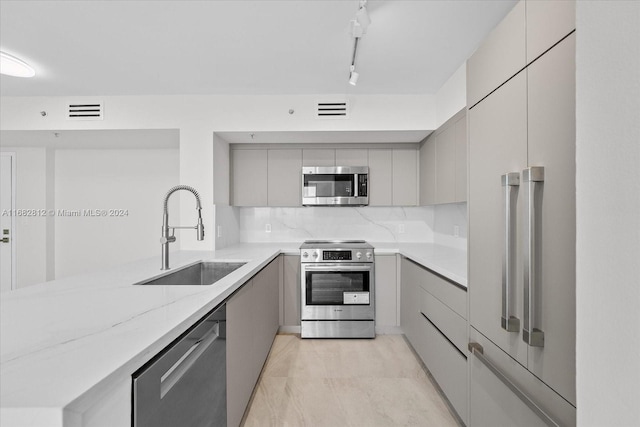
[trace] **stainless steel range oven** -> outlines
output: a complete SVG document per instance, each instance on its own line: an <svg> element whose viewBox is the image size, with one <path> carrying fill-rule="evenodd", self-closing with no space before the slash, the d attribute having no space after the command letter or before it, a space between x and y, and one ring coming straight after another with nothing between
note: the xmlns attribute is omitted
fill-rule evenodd
<svg viewBox="0 0 640 427"><path fill-rule="evenodd" d="M363 241L306 241L301 247L301 338L375 338L375 282L373 246Z"/></svg>

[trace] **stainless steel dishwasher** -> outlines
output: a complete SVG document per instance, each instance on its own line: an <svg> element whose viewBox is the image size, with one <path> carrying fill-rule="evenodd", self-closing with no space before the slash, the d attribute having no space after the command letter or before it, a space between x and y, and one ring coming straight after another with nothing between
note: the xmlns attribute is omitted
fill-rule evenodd
<svg viewBox="0 0 640 427"><path fill-rule="evenodd" d="M223 304L212 311L150 361L133 374L133 400L132 423L133 427L216 426L226 426L226 305Z"/></svg>

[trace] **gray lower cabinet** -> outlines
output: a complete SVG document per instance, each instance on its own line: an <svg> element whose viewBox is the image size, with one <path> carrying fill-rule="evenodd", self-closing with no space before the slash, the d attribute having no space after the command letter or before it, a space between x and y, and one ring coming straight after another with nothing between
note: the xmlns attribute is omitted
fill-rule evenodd
<svg viewBox="0 0 640 427"><path fill-rule="evenodd" d="M383 330L389 327L398 327L397 312L397 297L398 293L397 284L397 259L396 255L375 255L375 318L376 328Z"/></svg>
<svg viewBox="0 0 640 427"><path fill-rule="evenodd" d="M468 406L467 389L467 358L465 349L467 341L466 302L466 291L457 285L449 282L428 270L403 257L401 263L401 325L403 332L438 384L462 421L467 423Z"/></svg>
<svg viewBox="0 0 640 427"><path fill-rule="evenodd" d="M283 256L283 284L282 301L283 321L282 325L285 327L300 327L301 282L300 273L300 256L290 255Z"/></svg>
<svg viewBox="0 0 640 427"><path fill-rule="evenodd" d="M279 307L279 283L281 258L279 256L240 288L227 302L227 426L239 426L278 329L279 323L278 315Z"/></svg>

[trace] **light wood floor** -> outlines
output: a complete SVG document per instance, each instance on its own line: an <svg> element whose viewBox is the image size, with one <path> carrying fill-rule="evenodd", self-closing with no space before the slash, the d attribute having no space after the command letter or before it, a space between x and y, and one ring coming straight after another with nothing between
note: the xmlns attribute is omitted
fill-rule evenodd
<svg viewBox="0 0 640 427"><path fill-rule="evenodd" d="M390 426L458 426L450 411L401 335L381 335L372 340L301 340L297 335L278 335L262 373L244 422L244 427L281 426L301 427L306 426L357 427Z"/></svg>

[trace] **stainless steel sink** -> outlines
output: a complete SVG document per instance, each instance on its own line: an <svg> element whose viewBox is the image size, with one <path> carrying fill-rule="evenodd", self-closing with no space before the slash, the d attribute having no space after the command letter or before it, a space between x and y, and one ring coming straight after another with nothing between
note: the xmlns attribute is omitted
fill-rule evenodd
<svg viewBox="0 0 640 427"><path fill-rule="evenodd" d="M163 276L143 282L137 283L137 285L184 285L188 286L201 285L210 285L218 281L247 263L241 262L200 262L195 264L175 271Z"/></svg>

